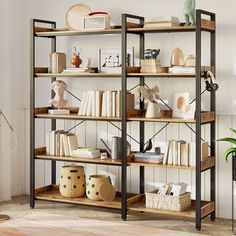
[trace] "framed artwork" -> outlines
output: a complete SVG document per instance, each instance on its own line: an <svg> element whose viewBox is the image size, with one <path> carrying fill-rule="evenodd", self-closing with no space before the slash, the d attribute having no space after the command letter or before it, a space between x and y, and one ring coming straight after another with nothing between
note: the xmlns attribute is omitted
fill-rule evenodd
<svg viewBox="0 0 236 236"><path fill-rule="evenodd" d="M173 115L173 117L180 118L190 119L194 119L195 115L195 102L191 104L190 103L190 96L189 92L185 92L181 93L175 93L174 98Z"/></svg>
<svg viewBox="0 0 236 236"><path fill-rule="evenodd" d="M121 49L122 48L113 48L109 49L99 49L99 72L108 73L121 73L122 60ZM134 47L127 49L127 62L128 66L133 66L134 62Z"/></svg>

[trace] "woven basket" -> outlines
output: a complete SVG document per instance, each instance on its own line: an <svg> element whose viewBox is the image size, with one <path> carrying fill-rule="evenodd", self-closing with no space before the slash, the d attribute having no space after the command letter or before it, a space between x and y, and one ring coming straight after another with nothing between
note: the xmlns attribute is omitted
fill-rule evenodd
<svg viewBox="0 0 236 236"><path fill-rule="evenodd" d="M141 60L141 73L159 73L159 72L161 65L160 60L158 59L143 59L145 60Z"/></svg>
<svg viewBox="0 0 236 236"><path fill-rule="evenodd" d="M163 195L157 194L158 189L154 191L149 193L145 193L146 199L146 208L154 208L162 210L177 211L184 211L188 209L191 205L191 193L188 192L182 195L177 197L170 195Z"/></svg>

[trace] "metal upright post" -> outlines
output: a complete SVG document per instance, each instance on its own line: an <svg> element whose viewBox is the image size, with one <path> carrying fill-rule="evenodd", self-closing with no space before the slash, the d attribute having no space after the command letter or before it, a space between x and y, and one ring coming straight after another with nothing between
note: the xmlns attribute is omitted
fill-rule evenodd
<svg viewBox="0 0 236 236"><path fill-rule="evenodd" d="M215 71L214 72L216 78L216 39L215 30L210 33L210 40L211 46L210 50L211 56L211 67L213 67ZM211 156L215 157L216 152L215 151L215 141L216 137L215 132L215 122L216 121L212 122L210 127L211 147ZM211 168L210 175L211 188L210 197L212 202L215 202L215 166ZM211 111L214 112L216 111L216 100L215 91L212 91L211 93L211 97L210 101ZM214 210L211 214L211 220L214 221L215 219L215 212ZM211 22L212 20L215 24L215 15L216 14L212 13L210 19L211 17Z"/></svg>
<svg viewBox="0 0 236 236"><path fill-rule="evenodd" d="M52 184L56 184L56 162L57 161L53 160L51 162L51 182ZM56 52L56 38L55 36L50 40L52 40L51 51L52 53ZM56 130L56 120L51 120L51 130ZM53 28L56 28L56 22L53 22L52 24ZM51 97L53 98L55 95L54 91L51 92ZM52 77L51 82L55 81L57 79L54 77Z"/></svg>
<svg viewBox="0 0 236 236"><path fill-rule="evenodd" d="M126 108L127 94L127 73L126 69L127 47L127 16L126 14L122 14L122 64L122 79L121 83L122 93L122 148L121 152L122 162L122 210L121 214L123 220L126 220L127 216L127 200L126 202L127 194L127 148L126 146L127 140L126 136L127 132L127 112Z"/></svg>
<svg viewBox="0 0 236 236"><path fill-rule="evenodd" d="M197 10L196 13L196 229L199 230L201 229L201 10Z"/></svg>
<svg viewBox="0 0 236 236"><path fill-rule="evenodd" d="M33 208L35 207L35 161L34 157L35 147L35 122L34 118L35 100L35 80L34 76L35 60L35 32L34 34L35 26L35 20L31 20L31 70L30 89L30 207Z"/></svg>

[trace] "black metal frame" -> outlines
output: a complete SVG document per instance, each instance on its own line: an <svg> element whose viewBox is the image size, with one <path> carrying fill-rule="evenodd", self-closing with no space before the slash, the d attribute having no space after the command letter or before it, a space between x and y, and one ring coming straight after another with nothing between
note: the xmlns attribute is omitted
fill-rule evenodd
<svg viewBox="0 0 236 236"><path fill-rule="evenodd" d="M201 10L196 10L196 29L190 30L191 31L195 31L196 35L196 100L196 114L196 128L195 132L190 126L188 126L196 135L196 229L201 230L201 221L203 217L201 215L201 136L201 96L205 91L201 92L201 47L202 31L206 31L210 32L210 48L211 58L210 65L215 68L215 58L216 54L215 45L215 31L211 30L203 29L201 25L201 19L202 15L209 16L211 20L215 22L215 14L213 13ZM121 31L122 49L122 78L121 82L122 94L122 117L121 121L122 126L121 130L122 140L122 161L121 165L122 177L122 201L121 216L123 220L127 220L127 154L126 156L127 150L126 143L128 134L127 133L127 112L126 108L127 94L127 67L126 63L127 49L127 37L129 33L136 34L139 38L140 46L139 51L141 60L144 58L145 40L145 33L155 33L153 32L139 32L129 31L127 28L127 19L137 20L142 26L144 23L144 17L127 14L122 14L122 27ZM30 205L33 209L35 205L35 155L34 151L35 145L35 119L34 115L35 103L35 75L34 71L35 65L35 32L34 32L36 24L49 24L52 28L56 28L56 22L48 21L34 19L31 23L31 62L32 60L31 69L31 125L30 123L31 130L30 151L31 155L30 164L31 168L30 175ZM139 142L135 140L140 146L140 151L144 151L145 141L145 125L144 121L139 121ZM210 177L211 187L211 201L215 203L215 166L210 168L211 173ZM210 124L211 141L210 146L211 152L211 156L215 156L215 121ZM145 170L144 166L141 166L139 175L140 187L140 193L145 193ZM56 158L52 161L51 172L51 180L52 184L56 184ZM210 92L210 101L211 111L215 112L215 91ZM56 51L56 36L48 36L52 41L51 53ZM144 76L139 76L139 85L146 86ZM51 129L56 130L56 119L52 119L51 124ZM163 129L170 123L166 123L152 138L156 136ZM211 220L215 220L215 210L211 214ZM144 109L144 102L140 101L140 109ZM158 33L169 32L163 29L163 32L158 30ZM184 30L176 30L176 32L184 32ZM131 90L135 89L137 85L131 89ZM53 82L56 78L52 78ZM116 127L111 121L110 123ZM54 96L53 91L51 96Z"/></svg>

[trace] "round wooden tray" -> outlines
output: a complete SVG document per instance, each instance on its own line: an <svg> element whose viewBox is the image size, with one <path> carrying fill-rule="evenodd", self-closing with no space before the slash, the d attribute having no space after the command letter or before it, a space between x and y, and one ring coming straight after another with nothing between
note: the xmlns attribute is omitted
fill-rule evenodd
<svg viewBox="0 0 236 236"><path fill-rule="evenodd" d="M68 28L72 30L83 30L84 22L84 17L88 16L88 14L92 12L90 8L87 6L83 4L78 4L71 6L66 13L65 17L65 21Z"/></svg>

